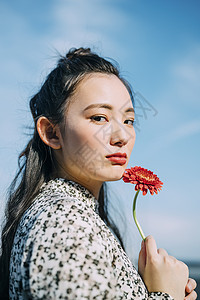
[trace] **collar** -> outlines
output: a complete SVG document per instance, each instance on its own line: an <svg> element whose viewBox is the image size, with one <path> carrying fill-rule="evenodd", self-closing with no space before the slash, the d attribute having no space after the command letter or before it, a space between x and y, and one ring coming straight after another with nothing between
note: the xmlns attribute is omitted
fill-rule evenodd
<svg viewBox="0 0 200 300"><path fill-rule="evenodd" d="M98 212L98 202L97 200L90 191L80 184L76 182L62 178L55 178L57 179L53 179L46 183L41 187L41 191L46 190L50 190L54 193L60 193L64 196L65 195L75 198L85 203L91 208L95 211Z"/></svg>

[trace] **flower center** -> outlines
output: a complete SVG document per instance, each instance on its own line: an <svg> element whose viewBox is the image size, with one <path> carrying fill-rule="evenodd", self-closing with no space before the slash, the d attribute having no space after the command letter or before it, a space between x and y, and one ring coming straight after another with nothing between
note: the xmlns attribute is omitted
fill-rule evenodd
<svg viewBox="0 0 200 300"><path fill-rule="evenodd" d="M151 182L154 182L155 180L155 175L153 175L143 171L138 171L140 172L136 172L136 174L140 179L142 182L144 179L149 181Z"/></svg>

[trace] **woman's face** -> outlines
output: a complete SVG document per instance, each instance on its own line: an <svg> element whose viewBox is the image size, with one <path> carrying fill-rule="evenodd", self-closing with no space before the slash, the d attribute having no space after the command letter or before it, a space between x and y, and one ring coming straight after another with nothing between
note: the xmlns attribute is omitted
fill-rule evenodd
<svg viewBox="0 0 200 300"><path fill-rule="evenodd" d="M65 114L64 130L62 131L61 146L59 157L59 164L61 167L62 176L66 177L81 183L91 183L117 180L121 178L129 160L135 141L135 131L133 127L134 115L133 106L128 91L122 82L114 75L97 74L88 75L81 81L72 97L70 99L69 105Z"/></svg>

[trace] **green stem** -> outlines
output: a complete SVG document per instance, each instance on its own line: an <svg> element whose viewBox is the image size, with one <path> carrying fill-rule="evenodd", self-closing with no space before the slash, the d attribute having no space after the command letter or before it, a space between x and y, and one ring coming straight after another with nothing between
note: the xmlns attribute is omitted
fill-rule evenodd
<svg viewBox="0 0 200 300"><path fill-rule="evenodd" d="M143 240L145 240L145 236L141 227L136 217L136 201L140 190L138 190L135 195L133 203L133 214L134 220L138 229Z"/></svg>

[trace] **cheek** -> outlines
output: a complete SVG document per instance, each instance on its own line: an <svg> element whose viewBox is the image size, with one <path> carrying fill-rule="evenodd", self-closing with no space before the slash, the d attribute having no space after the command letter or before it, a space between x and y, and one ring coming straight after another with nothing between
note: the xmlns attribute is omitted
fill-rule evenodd
<svg viewBox="0 0 200 300"><path fill-rule="evenodd" d="M133 149L134 146L136 137L135 130L134 133L132 140L131 138L131 145Z"/></svg>
<svg viewBox="0 0 200 300"><path fill-rule="evenodd" d="M134 133L130 139L128 143L128 148L130 152L132 152L135 142L136 137L135 132L134 130Z"/></svg>
<svg viewBox="0 0 200 300"><path fill-rule="evenodd" d="M130 133L130 137L128 142L130 146L128 147L133 147L135 143L136 133L135 134L135 129L133 128Z"/></svg>
<svg viewBox="0 0 200 300"><path fill-rule="evenodd" d="M77 150L83 145L87 142L87 134L85 133L80 129L81 130L68 130L68 133L65 140L65 146L66 150L73 151Z"/></svg>
<svg viewBox="0 0 200 300"><path fill-rule="evenodd" d="M79 126L75 127L70 126L65 134L65 138L64 142L65 152L66 153L71 156L71 155L74 156L80 153L81 152L86 151L86 148L94 149L98 148L98 143L96 139L95 138L95 133L93 129L92 131L92 128L84 126L81 123Z"/></svg>

